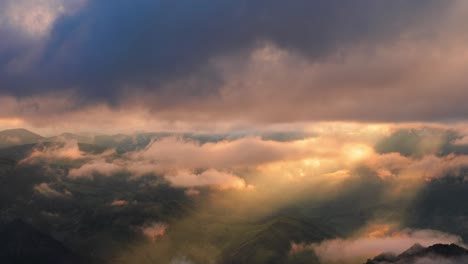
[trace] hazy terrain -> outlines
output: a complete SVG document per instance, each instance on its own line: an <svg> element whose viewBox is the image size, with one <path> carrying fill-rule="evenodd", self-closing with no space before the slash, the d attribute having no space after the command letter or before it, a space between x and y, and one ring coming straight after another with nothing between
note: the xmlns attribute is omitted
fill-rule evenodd
<svg viewBox="0 0 468 264"><path fill-rule="evenodd" d="M301 151L290 150L304 166L301 178L274 182L281 168L262 165L284 157L274 146L279 143L285 148L301 148L310 140L326 136L285 132L265 134L248 133L239 135L153 133L107 136L83 136L68 134L46 138L25 130L10 130L0 132L4 147L0 149L0 222L2 226L2 255L12 263L27 263L28 257L45 259L41 263L157 263L362 263L380 253L400 254L417 243L429 246L439 243L462 245L468 237L467 208L463 202L468 194L464 156L468 151L468 146L452 143L462 137L454 131L441 129L399 129L377 140L372 149L360 149L350 161L327 165L329 170L313 176L314 171L305 171L313 160L300 161ZM206 160L203 156L213 152L219 153ZM26 258L25 262L14 262L17 256ZM288 165L283 163L281 173L287 173ZM316 153L318 159L332 154ZM428 140L438 141L437 145L427 144ZM176 172L187 167L194 171ZM49 260L51 256L61 260ZM390 263L406 263L398 260Z"/></svg>

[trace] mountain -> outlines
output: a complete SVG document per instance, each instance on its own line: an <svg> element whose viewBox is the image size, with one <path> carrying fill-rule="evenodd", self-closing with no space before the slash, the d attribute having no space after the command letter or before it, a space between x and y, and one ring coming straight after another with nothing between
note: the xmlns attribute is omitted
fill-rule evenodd
<svg viewBox="0 0 468 264"><path fill-rule="evenodd" d="M71 141L75 141L79 143L93 144L94 142L94 138L90 136L76 135L78 134L68 133L62 133L61 135L48 138L49 141L56 142Z"/></svg>
<svg viewBox="0 0 468 264"><path fill-rule="evenodd" d="M75 254L60 242L47 235L40 232L28 224L21 220L14 220L14 221L4 226L0 233L0 262L6 264L27 264L31 263L42 264L48 264L52 263L63 264L71 264L90 263L89 260L83 258Z"/></svg>
<svg viewBox="0 0 468 264"><path fill-rule="evenodd" d="M8 130L0 131L0 148L2 148L11 146L28 144L35 143L39 142L44 140L45 138L39 135L29 131L25 129L12 129Z"/></svg>
<svg viewBox="0 0 468 264"><path fill-rule="evenodd" d="M455 244L445 245L447 244L436 244L427 248L415 243L411 248L399 255L388 253L381 254L373 259L366 262L366 264L411 264L422 263L433 264L437 263L452 264L468 263L468 250Z"/></svg>
<svg viewBox="0 0 468 264"><path fill-rule="evenodd" d="M300 215L294 215L282 214L264 220L257 224L257 228L249 231L241 235L241 239L232 243L227 249L221 263L225 264L256 263L269 263L273 264L278 263L291 263L288 258L291 242L302 242L309 243L322 241L324 239L337 237L336 232L323 223ZM308 257L307 263L311 264L318 263L318 258L314 255ZM292 263L298 263L295 259Z"/></svg>

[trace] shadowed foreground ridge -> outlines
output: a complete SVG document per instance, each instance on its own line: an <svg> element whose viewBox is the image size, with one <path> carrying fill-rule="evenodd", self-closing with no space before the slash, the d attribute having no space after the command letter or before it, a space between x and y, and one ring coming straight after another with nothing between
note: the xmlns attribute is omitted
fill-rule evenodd
<svg viewBox="0 0 468 264"><path fill-rule="evenodd" d="M291 245L291 241L311 243L321 241L328 238L334 238L338 236L332 228L320 222L309 219L300 215L294 215L280 214L263 222L258 230L247 235L243 236L242 240L236 243L228 249L221 263L226 264L259 263L281 264L286 263L297 263L298 260L292 259L288 259L288 253ZM311 264L319 262L317 258L314 254L307 256L307 263Z"/></svg>
<svg viewBox="0 0 468 264"><path fill-rule="evenodd" d="M0 229L0 255L1 263L8 264L19 264L34 263L41 264L52 263L69 264L94 263L88 259L83 258L75 254L60 242L47 235L42 233L23 221L18 219L6 225Z"/></svg>
<svg viewBox="0 0 468 264"><path fill-rule="evenodd" d="M399 264L428 263L460 264L464 263L468 263L468 250L455 244L436 244L432 246L426 248L418 244L416 244L401 254L397 255L390 253L385 253L378 256L373 259L366 262L366 264L388 264L392 263Z"/></svg>

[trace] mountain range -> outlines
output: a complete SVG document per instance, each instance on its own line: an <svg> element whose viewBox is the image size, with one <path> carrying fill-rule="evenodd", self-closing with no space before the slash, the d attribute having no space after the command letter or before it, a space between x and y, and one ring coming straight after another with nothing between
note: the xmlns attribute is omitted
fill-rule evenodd
<svg viewBox="0 0 468 264"><path fill-rule="evenodd" d="M26 144L37 143L45 140L46 138L25 129L12 129L8 130L0 131L0 148L13 146L18 145L22 145Z"/></svg>
<svg viewBox="0 0 468 264"><path fill-rule="evenodd" d="M448 244L436 244L428 247L424 247L419 244L416 244L401 254L397 255L390 253L385 253L378 256L373 259L367 261L366 264L435 264L439 263L448 264L461 264L468 263L468 250L458 245L454 244L446 245Z"/></svg>

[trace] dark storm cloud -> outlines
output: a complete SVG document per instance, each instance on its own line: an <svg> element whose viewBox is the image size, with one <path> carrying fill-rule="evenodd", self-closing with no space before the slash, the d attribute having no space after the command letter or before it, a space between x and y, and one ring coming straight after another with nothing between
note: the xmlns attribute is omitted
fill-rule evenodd
<svg viewBox="0 0 468 264"><path fill-rule="evenodd" d="M372 46L395 37L411 26L423 22L423 17L429 17L434 13L443 12L449 1L390 1L376 0L340 1L318 0L312 1L300 0L294 1L264 0L210 1L206 0L158 1L134 1L118 0L110 2L90 0L76 13L57 16L48 33L34 39L26 38L7 25L0 28L4 43L0 44L0 93L21 97L71 89L85 100L111 102L120 99L121 93L125 88L139 89L143 92L161 89L164 83L195 74L203 82L190 86L178 86L177 90L166 91L174 101L215 94L222 81L208 63L213 57L250 51L259 41L269 41L281 48L299 53L313 61L326 57L341 49L358 44ZM36 54L19 70L10 70L11 66L25 53Z"/></svg>

